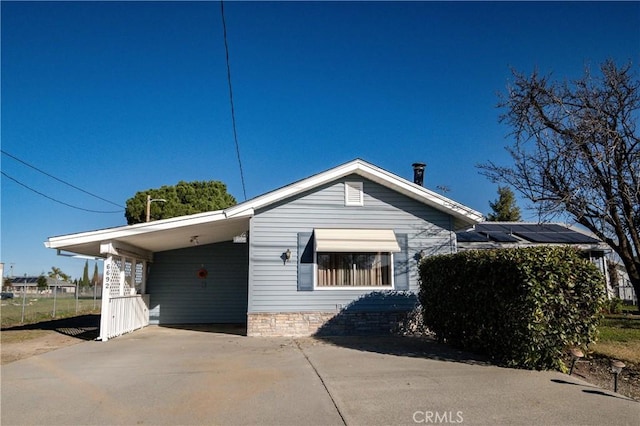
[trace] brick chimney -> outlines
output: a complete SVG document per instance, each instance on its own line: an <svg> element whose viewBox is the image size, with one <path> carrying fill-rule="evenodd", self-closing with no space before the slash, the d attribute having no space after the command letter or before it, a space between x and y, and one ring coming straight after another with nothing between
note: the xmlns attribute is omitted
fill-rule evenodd
<svg viewBox="0 0 640 426"><path fill-rule="evenodd" d="M417 162L418 163L413 163L412 165L414 172L414 183L418 185L423 186L424 174L424 170L426 166L426 164Z"/></svg>

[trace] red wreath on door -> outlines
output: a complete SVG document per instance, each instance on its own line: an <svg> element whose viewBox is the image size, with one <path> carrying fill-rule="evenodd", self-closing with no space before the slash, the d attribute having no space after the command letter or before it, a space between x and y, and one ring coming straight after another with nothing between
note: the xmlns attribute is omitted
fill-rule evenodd
<svg viewBox="0 0 640 426"><path fill-rule="evenodd" d="M197 275L199 279L206 279L208 275L208 271L204 268L202 268L198 270Z"/></svg>

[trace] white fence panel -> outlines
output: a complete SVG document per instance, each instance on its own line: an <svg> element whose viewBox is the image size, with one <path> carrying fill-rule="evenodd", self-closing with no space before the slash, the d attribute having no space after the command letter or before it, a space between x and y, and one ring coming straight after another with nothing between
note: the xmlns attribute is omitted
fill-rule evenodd
<svg viewBox="0 0 640 426"><path fill-rule="evenodd" d="M100 340L104 341L149 325L149 295L144 294L146 287L146 268L147 260L140 259L119 253L120 247L111 243L103 243L101 247L101 253L109 255L105 258L102 291L102 303L100 327ZM150 254L146 254L149 259Z"/></svg>
<svg viewBox="0 0 640 426"><path fill-rule="evenodd" d="M148 295L134 295L130 296L122 296L109 298L109 316L110 314L108 329L102 337L107 339L119 336L121 335L149 325L149 308L148 310L149 299Z"/></svg>

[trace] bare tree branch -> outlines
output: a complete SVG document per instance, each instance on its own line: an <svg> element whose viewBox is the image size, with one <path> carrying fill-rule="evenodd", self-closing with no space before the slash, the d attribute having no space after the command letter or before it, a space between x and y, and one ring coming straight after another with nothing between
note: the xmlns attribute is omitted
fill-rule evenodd
<svg viewBox="0 0 640 426"><path fill-rule="evenodd" d="M637 121L640 115L640 82L631 64L618 67L612 60L601 64L599 75L594 77L588 69L582 78L573 82L553 82L549 76L542 76L536 70L528 77L514 70L514 82L502 96L498 106L505 111L498 120L511 128L512 144L506 148L514 162L509 166L500 166L491 161L478 166L481 173L495 182L508 184L532 202L542 215L552 215L564 212L609 244L622 260L628 272L636 293L640 295L640 263L638 256L640 249L640 136L637 132Z"/></svg>

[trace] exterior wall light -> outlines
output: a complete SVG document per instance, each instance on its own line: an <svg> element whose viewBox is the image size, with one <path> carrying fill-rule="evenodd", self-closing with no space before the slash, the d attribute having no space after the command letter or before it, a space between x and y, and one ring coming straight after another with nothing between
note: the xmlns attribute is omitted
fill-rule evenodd
<svg viewBox="0 0 640 426"><path fill-rule="evenodd" d="M290 249L288 249L280 255L280 259L283 261L283 265L285 265L289 260L290 262L291 256L292 254Z"/></svg>

